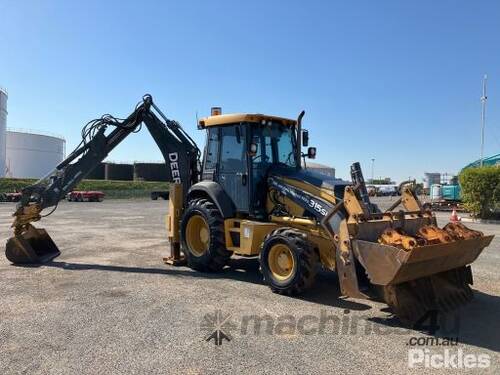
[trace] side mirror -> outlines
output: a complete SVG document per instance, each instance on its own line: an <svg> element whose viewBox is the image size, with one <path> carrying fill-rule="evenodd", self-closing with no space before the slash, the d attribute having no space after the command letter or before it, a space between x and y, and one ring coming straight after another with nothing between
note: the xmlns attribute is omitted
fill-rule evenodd
<svg viewBox="0 0 500 375"><path fill-rule="evenodd" d="M302 146L307 147L309 142L309 137L308 130L302 130Z"/></svg>
<svg viewBox="0 0 500 375"><path fill-rule="evenodd" d="M310 159L315 159L316 155L316 147L309 147L307 153L307 157Z"/></svg>
<svg viewBox="0 0 500 375"><path fill-rule="evenodd" d="M256 155L258 150L258 147L257 143L251 143L249 147L248 154L252 157Z"/></svg>

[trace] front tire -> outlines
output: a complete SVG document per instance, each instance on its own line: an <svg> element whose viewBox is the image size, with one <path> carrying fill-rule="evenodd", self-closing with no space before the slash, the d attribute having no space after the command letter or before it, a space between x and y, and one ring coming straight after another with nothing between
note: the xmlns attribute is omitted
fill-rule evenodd
<svg viewBox="0 0 500 375"><path fill-rule="evenodd" d="M305 234L292 228L287 227L280 228L270 233L265 239L261 247L260 258L260 269L265 281L273 292L281 294L292 295L296 295L311 287L315 280L317 270L318 256L314 249L308 241Z"/></svg>
<svg viewBox="0 0 500 375"><path fill-rule="evenodd" d="M189 267L198 271L211 272L216 272L221 270L226 264L232 253L227 250L225 244L224 229L223 218L217 207L210 201L206 199L197 199L190 202L184 213L181 223L181 242L183 251Z"/></svg>

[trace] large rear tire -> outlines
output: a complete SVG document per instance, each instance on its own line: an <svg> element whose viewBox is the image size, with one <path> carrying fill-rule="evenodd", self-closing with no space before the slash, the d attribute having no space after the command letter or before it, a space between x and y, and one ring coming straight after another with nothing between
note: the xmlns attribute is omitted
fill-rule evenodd
<svg viewBox="0 0 500 375"><path fill-rule="evenodd" d="M187 208L184 213L181 223L181 242L183 251L189 267L196 270L207 272L213 272L220 271L227 263L232 253L226 249L225 242L223 218L217 207L210 201L206 199L195 199L189 203Z"/></svg>
<svg viewBox="0 0 500 375"><path fill-rule="evenodd" d="M308 241L305 234L292 228L287 227L280 228L270 233L265 239L261 247L260 258L260 269L265 281L273 292L281 294L292 295L296 295L301 293L313 285L317 270L318 256L314 249Z"/></svg>

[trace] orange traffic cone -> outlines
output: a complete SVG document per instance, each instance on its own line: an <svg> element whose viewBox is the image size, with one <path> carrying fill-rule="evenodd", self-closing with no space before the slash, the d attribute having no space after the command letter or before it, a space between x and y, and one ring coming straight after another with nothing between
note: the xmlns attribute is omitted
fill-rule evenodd
<svg viewBox="0 0 500 375"><path fill-rule="evenodd" d="M450 222L457 222L461 220L462 219L458 216L455 208L453 208L452 213L450 217Z"/></svg>

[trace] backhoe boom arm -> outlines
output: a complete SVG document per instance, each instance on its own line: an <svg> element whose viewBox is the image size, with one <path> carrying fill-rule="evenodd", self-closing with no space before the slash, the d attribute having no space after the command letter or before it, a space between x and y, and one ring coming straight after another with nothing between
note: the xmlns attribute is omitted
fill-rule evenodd
<svg viewBox="0 0 500 375"><path fill-rule="evenodd" d="M185 191L198 180L198 167L200 151L194 142L178 123L165 117L154 103L150 95L145 95L142 101L126 119L120 120L108 115L88 123L82 132L83 138L79 146L49 174L34 184L22 189L22 197L15 214L16 218L13 227L23 226L41 218L40 213L43 209L54 206L62 199L101 162L106 158L108 154L130 134L139 130L142 124L146 126L161 151L166 163L168 181L182 184ZM109 134L105 134L109 127L115 127Z"/></svg>

